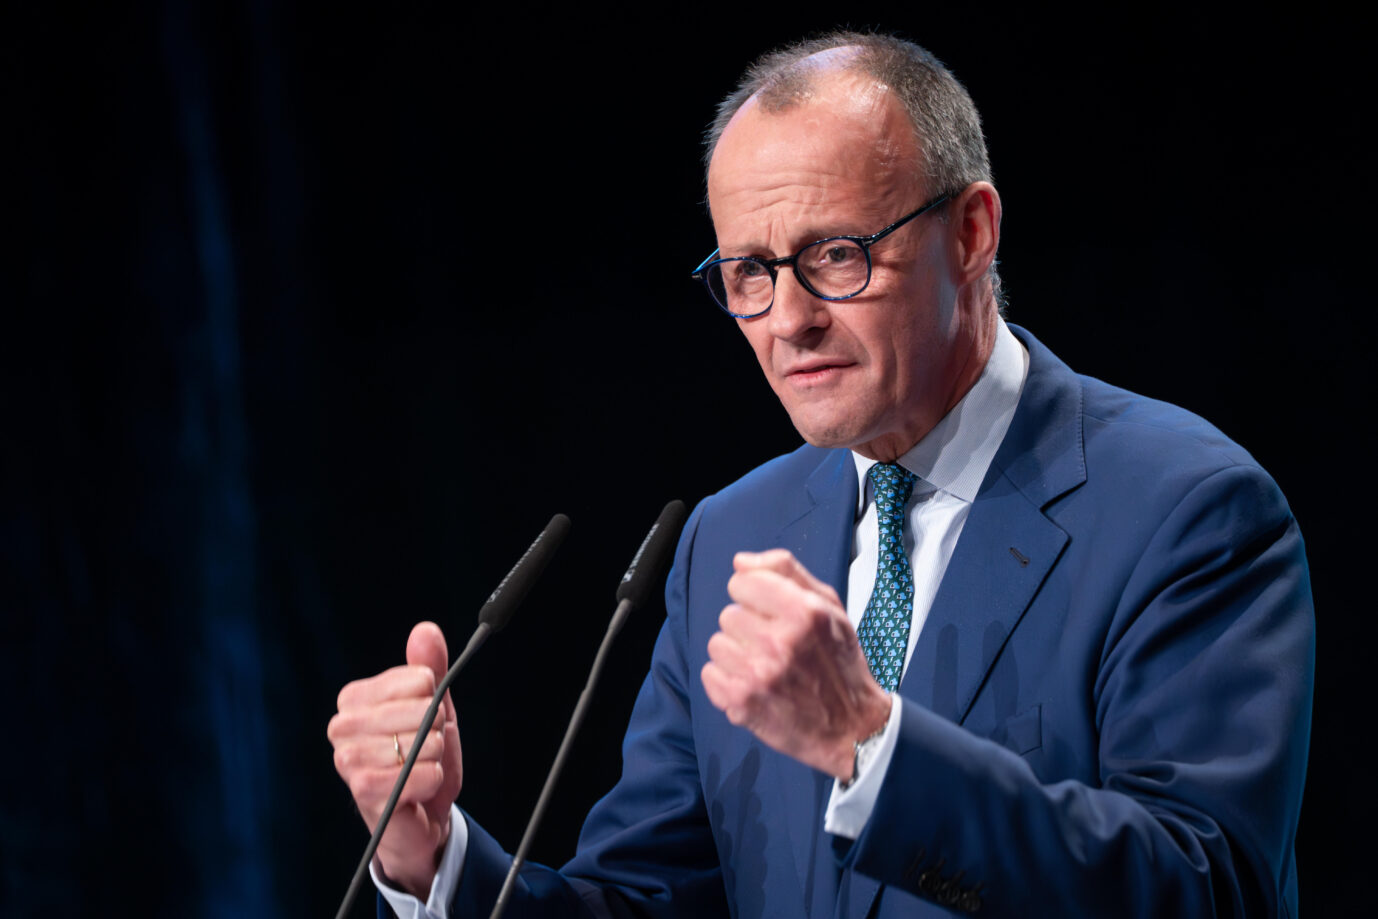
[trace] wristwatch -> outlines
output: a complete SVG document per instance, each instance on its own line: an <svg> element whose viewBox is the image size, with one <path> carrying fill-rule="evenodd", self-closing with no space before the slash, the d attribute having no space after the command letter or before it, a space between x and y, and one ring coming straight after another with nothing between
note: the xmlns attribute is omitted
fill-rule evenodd
<svg viewBox="0 0 1378 919"><path fill-rule="evenodd" d="M881 746L885 729L883 726L882 728L866 738L854 742L854 757L853 770L851 778L840 783L840 787L845 790L855 783L861 776L866 767L873 761Z"/></svg>

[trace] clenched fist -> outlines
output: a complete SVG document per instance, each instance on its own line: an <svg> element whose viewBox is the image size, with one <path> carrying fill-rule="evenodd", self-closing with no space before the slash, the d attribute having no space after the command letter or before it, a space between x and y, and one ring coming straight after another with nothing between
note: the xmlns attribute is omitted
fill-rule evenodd
<svg viewBox="0 0 1378 919"><path fill-rule="evenodd" d="M335 768L348 787L371 833L401 771L400 757L407 754L440 679L449 668L445 638L437 625L424 621L413 628L408 641L405 666L397 666L371 678L350 682L338 695L338 712L330 721L327 733L333 746ZM454 708L448 691L376 852L383 872L392 883L426 901L450 830L450 808L462 784L462 756Z"/></svg>
<svg viewBox="0 0 1378 919"><path fill-rule="evenodd" d="M762 742L806 764L845 781L853 777L854 743L884 728L890 712L889 697L872 676L841 601L832 587L816 579L789 551L778 549L762 553L737 553L727 591L734 602L723 609L719 621L720 629L708 642L709 661L701 671L702 682L710 701L727 715L729 720L752 731Z"/></svg>

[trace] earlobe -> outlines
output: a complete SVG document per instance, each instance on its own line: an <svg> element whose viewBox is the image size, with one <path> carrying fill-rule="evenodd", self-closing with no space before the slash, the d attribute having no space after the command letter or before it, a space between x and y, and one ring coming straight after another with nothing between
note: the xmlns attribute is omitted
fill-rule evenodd
<svg viewBox="0 0 1378 919"><path fill-rule="evenodd" d="M1001 202L997 191L991 183L982 181L968 186L952 203L952 218L955 223L956 263L959 284L970 283L984 276L995 259L998 247L1001 215Z"/></svg>

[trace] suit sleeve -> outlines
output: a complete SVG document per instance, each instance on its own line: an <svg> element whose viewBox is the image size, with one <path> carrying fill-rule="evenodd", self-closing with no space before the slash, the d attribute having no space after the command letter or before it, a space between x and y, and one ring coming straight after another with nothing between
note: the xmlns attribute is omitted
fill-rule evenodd
<svg viewBox="0 0 1378 919"><path fill-rule="evenodd" d="M1098 782L1041 782L1028 761L906 700L896 750L871 819L855 844L835 843L842 864L923 899L990 916L1035 915L1161 917L1292 915L1296 888L1288 881L1308 749L1315 629L1301 533L1276 487L1259 468L1237 464L1205 477L1172 508L1135 562L1111 617L1092 692L1098 747Z"/></svg>
<svg viewBox="0 0 1378 919"><path fill-rule="evenodd" d="M667 619L658 638L649 673L640 690L623 744L623 772L615 788L593 808L581 832L577 856L558 872L540 865L524 865L506 916L652 917L728 915L720 865L708 821L695 759L687 693L689 677L682 648L685 638L685 599L693 540L703 510L700 504L684 529L666 588ZM469 847L451 917L488 916L495 901L512 859L472 820L469 825Z"/></svg>

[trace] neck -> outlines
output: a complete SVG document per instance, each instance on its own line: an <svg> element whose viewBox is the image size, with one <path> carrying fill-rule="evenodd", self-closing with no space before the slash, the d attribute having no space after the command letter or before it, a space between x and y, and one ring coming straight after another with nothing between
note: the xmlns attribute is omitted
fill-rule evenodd
<svg viewBox="0 0 1378 919"><path fill-rule="evenodd" d="M912 431L907 435L893 434L853 447L857 453L880 462L893 462L922 440L968 393L984 371L993 350L998 328L998 314L990 282L983 283L962 291L957 304L958 314L971 317L965 324L962 339L954 348L955 362L947 377L951 381L940 404L941 408L932 418L926 419L916 436Z"/></svg>

